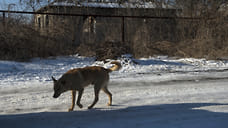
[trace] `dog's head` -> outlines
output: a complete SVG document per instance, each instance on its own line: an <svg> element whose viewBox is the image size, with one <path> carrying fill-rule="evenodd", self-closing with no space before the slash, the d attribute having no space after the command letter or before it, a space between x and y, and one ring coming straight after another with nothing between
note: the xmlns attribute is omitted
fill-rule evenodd
<svg viewBox="0 0 228 128"><path fill-rule="evenodd" d="M57 80L53 77L52 78L54 85L54 93L53 98L58 98L61 94L62 93L66 91L67 91L65 85L66 83L67 82L61 79Z"/></svg>

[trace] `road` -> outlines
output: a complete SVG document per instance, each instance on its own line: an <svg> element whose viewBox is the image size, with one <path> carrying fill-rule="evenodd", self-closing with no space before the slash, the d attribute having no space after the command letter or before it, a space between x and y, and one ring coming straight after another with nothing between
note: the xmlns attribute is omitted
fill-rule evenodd
<svg viewBox="0 0 228 128"><path fill-rule="evenodd" d="M105 106L108 101L108 97L101 91L99 100L94 109L88 111L87 107L92 103L94 97L92 85L85 89L81 102L84 106L83 110L76 106L74 112L67 112L68 108L71 104L71 99L70 92L66 92L57 99L52 99L53 92L52 87L52 83L48 81L47 85L38 85L40 84L25 87L21 86L4 87L0 88L0 121L1 127L7 128L16 127L39 127L47 127L51 128L62 127L78 127L82 128L91 127L125 127L140 128L150 127L163 128L167 127L172 128L204 128L202 127L209 128L228 128L228 80L224 79L206 79L206 80L176 81L162 82L140 81L136 82L115 80L110 82L109 88L113 95L113 106Z"/></svg>

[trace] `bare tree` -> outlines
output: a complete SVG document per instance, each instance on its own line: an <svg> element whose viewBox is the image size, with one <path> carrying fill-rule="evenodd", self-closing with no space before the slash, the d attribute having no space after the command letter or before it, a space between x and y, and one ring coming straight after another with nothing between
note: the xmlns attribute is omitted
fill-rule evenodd
<svg viewBox="0 0 228 128"><path fill-rule="evenodd" d="M227 3L227 0L175 0L176 7L181 8L183 11L185 15L194 16L209 16L217 13L219 9L223 4Z"/></svg>
<svg viewBox="0 0 228 128"><path fill-rule="evenodd" d="M31 8L33 12L34 11L43 6L48 4L54 0L19 0L19 3L25 6L25 10L30 10Z"/></svg>

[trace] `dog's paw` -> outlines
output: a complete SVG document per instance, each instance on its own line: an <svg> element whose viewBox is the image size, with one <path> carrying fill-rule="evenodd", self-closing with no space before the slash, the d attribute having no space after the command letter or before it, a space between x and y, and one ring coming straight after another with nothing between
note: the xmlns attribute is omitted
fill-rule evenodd
<svg viewBox="0 0 228 128"><path fill-rule="evenodd" d="M69 108L68 111L69 112L73 111L73 109L71 108Z"/></svg>
<svg viewBox="0 0 228 128"><path fill-rule="evenodd" d="M107 106L112 106L112 104L110 103L108 103Z"/></svg>
<svg viewBox="0 0 228 128"><path fill-rule="evenodd" d="M93 106L89 106L88 109L92 109Z"/></svg>
<svg viewBox="0 0 228 128"><path fill-rule="evenodd" d="M81 104L76 104L80 107L78 108L83 108L83 105Z"/></svg>

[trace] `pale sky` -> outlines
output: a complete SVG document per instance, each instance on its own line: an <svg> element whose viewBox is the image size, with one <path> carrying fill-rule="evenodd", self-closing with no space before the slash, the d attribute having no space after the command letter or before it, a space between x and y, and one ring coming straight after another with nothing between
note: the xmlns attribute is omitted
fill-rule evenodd
<svg viewBox="0 0 228 128"><path fill-rule="evenodd" d="M0 10L8 10L8 5L11 4L12 4L10 8L10 10L12 10L16 11L17 9L17 11L22 10L26 9L24 8L26 7L19 4L19 0L0 0ZM41 3L41 5L44 4L45 6L45 2ZM48 0L45 1L47 2Z"/></svg>
<svg viewBox="0 0 228 128"><path fill-rule="evenodd" d="M18 1L20 0L0 0L0 9L5 10L3 9L8 9L8 5L10 4L15 4L15 6L13 5L10 7L13 8L15 9L13 10L19 10L19 8L20 8L18 3L20 3ZM14 6L15 7L13 7L13 6Z"/></svg>

